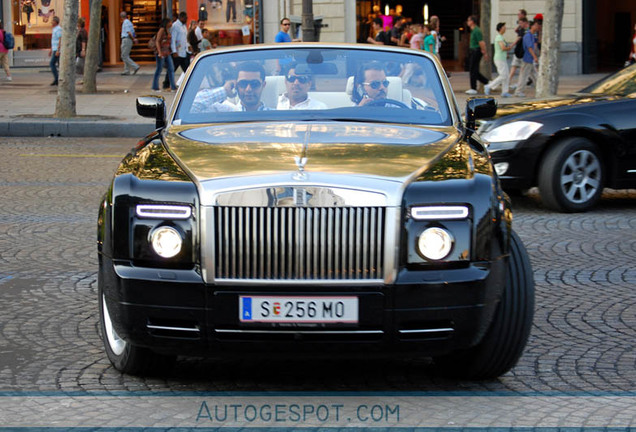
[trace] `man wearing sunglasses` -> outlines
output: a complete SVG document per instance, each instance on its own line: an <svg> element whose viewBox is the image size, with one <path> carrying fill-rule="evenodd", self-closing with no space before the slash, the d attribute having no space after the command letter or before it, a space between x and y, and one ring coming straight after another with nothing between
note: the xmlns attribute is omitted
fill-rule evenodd
<svg viewBox="0 0 636 432"><path fill-rule="evenodd" d="M387 90L389 85L384 68L380 63L373 62L363 66L357 75L354 84L354 89L352 97L353 101L359 106L363 106L374 101L385 99L387 98Z"/></svg>
<svg viewBox="0 0 636 432"><path fill-rule="evenodd" d="M262 66L255 62L244 62L238 66L236 80L228 80L222 87L200 90L195 97L191 109L191 113L216 112L241 111L258 111L271 110L271 108L264 105L260 99L263 90L266 84L265 79L265 72ZM236 105L226 100L228 97L234 97L234 90L238 95L240 104Z"/></svg>
<svg viewBox="0 0 636 432"><path fill-rule="evenodd" d="M300 39L294 39L289 35L289 31L291 26L291 21L286 17L281 19L280 26L281 30L276 34L274 43L300 42Z"/></svg>
<svg viewBox="0 0 636 432"><path fill-rule="evenodd" d="M311 75L305 74L297 74L295 65L289 69L285 80L286 88L286 93L280 96L278 102L277 109L280 110L327 109L327 106L322 102L312 99L307 95L310 89L313 81Z"/></svg>

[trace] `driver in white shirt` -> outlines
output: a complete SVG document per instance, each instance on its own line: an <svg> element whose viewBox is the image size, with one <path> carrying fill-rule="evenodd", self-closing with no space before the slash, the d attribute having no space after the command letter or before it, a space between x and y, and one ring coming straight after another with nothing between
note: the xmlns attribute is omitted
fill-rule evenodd
<svg viewBox="0 0 636 432"><path fill-rule="evenodd" d="M320 101L312 99L307 95L312 85L313 79L310 74L297 74L295 66L290 68L285 78L286 92L278 98L277 110L301 110L328 109L327 105Z"/></svg>

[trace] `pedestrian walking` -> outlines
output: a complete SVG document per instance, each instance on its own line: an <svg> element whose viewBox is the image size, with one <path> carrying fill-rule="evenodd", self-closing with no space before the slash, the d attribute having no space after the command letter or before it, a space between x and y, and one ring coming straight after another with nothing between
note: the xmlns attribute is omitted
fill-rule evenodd
<svg viewBox="0 0 636 432"><path fill-rule="evenodd" d="M7 76L6 77L7 81L13 81L10 73L9 62L9 51L4 45L5 30L4 29L3 24L0 20L0 64L4 70Z"/></svg>
<svg viewBox="0 0 636 432"><path fill-rule="evenodd" d="M171 46L172 58L174 65L175 76L178 69L181 68L182 73L185 73L188 68L190 63L190 59L187 52L187 35L188 31L187 24L187 13L183 11L178 14L178 19L174 21L170 30L171 36ZM165 78L162 85L163 89L167 89L170 85L168 79Z"/></svg>
<svg viewBox="0 0 636 432"><path fill-rule="evenodd" d="M436 51L438 58L442 59L440 55L442 43L447 40L445 36L441 35L440 30L440 20L438 16L434 15L430 18L430 23L434 29L431 33L435 36L437 42Z"/></svg>
<svg viewBox="0 0 636 432"><path fill-rule="evenodd" d="M509 88L509 71L507 59L507 52L511 50L514 46L509 44L505 41L504 34L506 30L506 26L504 22L499 22L496 27L498 34L495 39L494 48L495 46L495 51L493 59L499 76L485 85L484 90L485 94L489 95L492 91L502 85L502 97L510 97Z"/></svg>
<svg viewBox="0 0 636 432"><path fill-rule="evenodd" d="M159 79L162 70L165 64L166 70L166 78L168 82L170 90L176 90L176 86L174 76L174 66L171 48L171 31L172 23L170 19L164 17L155 38L156 49L155 54L156 64L156 68L153 79L152 90L159 91Z"/></svg>
<svg viewBox="0 0 636 432"><path fill-rule="evenodd" d="M383 29L383 21L380 17L375 17L372 23L373 30L375 37L369 36L367 40L368 43L379 45L388 45L390 41L390 36Z"/></svg>
<svg viewBox="0 0 636 432"><path fill-rule="evenodd" d="M209 30L204 28L202 32L202 39L199 45L199 51L202 52L208 50L213 48L209 39Z"/></svg>
<svg viewBox="0 0 636 432"><path fill-rule="evenodd" d="M60 46L62 34L62 29L60 25L60 21L59 17L55 16L51 19L52 30L51 43L51 47L49 51L49 55L51 58L49 65L54 78L54 81L49 85L53 86L57 86L59 77L57 68L59 64L60 54Z"/></svg>
<svg viewBox="0 0 636 432"><path fill-rule="evenodd" d="M537 42L535 34L539 31L540 25L538 21L533 21L529 30L524 36L522 41L524 49L523 65L522 65L515 92L515 96L521 97L525 97L525 91L528 85L528 79L534 75L535 69L534 64L538 61L537 52Z"/></svg>
<svg viewBox="0 0 636 432"><path fill-rule="evenodd" d="M487 60L488 56L485 43L483 39L483 35L481 30L477 24L478 21L476 16L472 15L467 18L467 25L471 30L469 47L470 49L469 59L470 89L465 92L470 95L477 95L477 81L481 81L484 85L488 83L488 79L481 74L479 70L479 67L482 57Z"/></svg>
<svg viewBox="0 0 636 432"><path fill-rule="evenodd" d="M78 31L76 41L76 73L79 75L83 75L86 52L86 48L88 39L88 34L85 28L85 18L81 17L78 20Z"/></svg>
<svg viewBox="0 0 636 432"><path fill-rule="evenodd" d="M130 56L133 45L138 42L136 36L133 24L128 18L126 12L122 11L120 17L122 21L121 36L121 58L124 63L124 70L120 75L125 75L136 74L140 68L140 66L132 60Z"/></svg>
<svg viewBox="0 0 636 432"><path fill-rule="evenodd" d="M187 35L188 49L188 53L191 59L195 56L200 52L199 48L199 44L202 38L197 35L197 30L199 29L197 20L191 20Z"/></svg>
<svg viewBox="0 0 636 432"><path fill-rule="evenodd" d="M425 35L423 45L423 49L428 52L434 55L437 55L436 49L437 47L437 42L435 34L433 33L434 27L430 24L424 25L424 33Z"/></svg>
<svg viewBox="0 0 636 432"><path fill-rule="evenodd" d="M512 82L516 72L523 64L523 57L524 53L522 40L524 35L528 31L529 27L529 22L527 18L527 13L525 9L520 9L518 13L517 26L515 29L515 33L517 34L517 38L515 42L515 49L514 53L510 67L509 82Z"/></svg>
<svg viewBox="0 0 636 432"><path fill-rule="evenodd" d="M280 24L280 31L276 34L274 42L279 43L300 42L300 39L293 39L289 34L291 23L290 19L285 17L281 19Z"/></svg>
<svg viewBox="0 0 636 432"><path fill-rule="evenodd" d="M416 23L412 25L413 33L414 33L409 42L410 48L417 50L422 50L423 48L425 33L424 35L423 27L421 23Z"/></svg>

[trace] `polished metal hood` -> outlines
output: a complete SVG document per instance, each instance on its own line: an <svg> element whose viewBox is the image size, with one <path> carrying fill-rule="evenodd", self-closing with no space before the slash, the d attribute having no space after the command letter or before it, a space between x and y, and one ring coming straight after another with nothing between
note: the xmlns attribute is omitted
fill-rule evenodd
<svg viewBox="0 0 636 432"><path fill-rule="evenodd" d="M217 205L222 194L236 190L245 190L270 186L288 186L339 187L344 189L377 192L392 199L385 200L385 205L398 205L397 196L405 184L428 168L460 139L460 132L452 127L439 127L435 128L405 125L331 122L272 122L266 123L240 123L200 126L174 126L169 129L165 138L170 152L199 185L203 205Z"/></svg>

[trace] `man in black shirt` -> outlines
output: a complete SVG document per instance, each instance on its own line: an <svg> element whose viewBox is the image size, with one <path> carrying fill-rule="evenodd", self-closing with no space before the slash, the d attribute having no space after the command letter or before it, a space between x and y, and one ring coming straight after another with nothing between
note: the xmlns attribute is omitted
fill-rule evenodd
<svg viewBox="0 0 636 432"><path fill-rule="evenodd" d="M374 33L376 34L375 38L369 36L366 42L379 45L386 45L390 44L389 36L383 29L383 22L381 18L378 17L374 19L372 24Z"/></svg>

